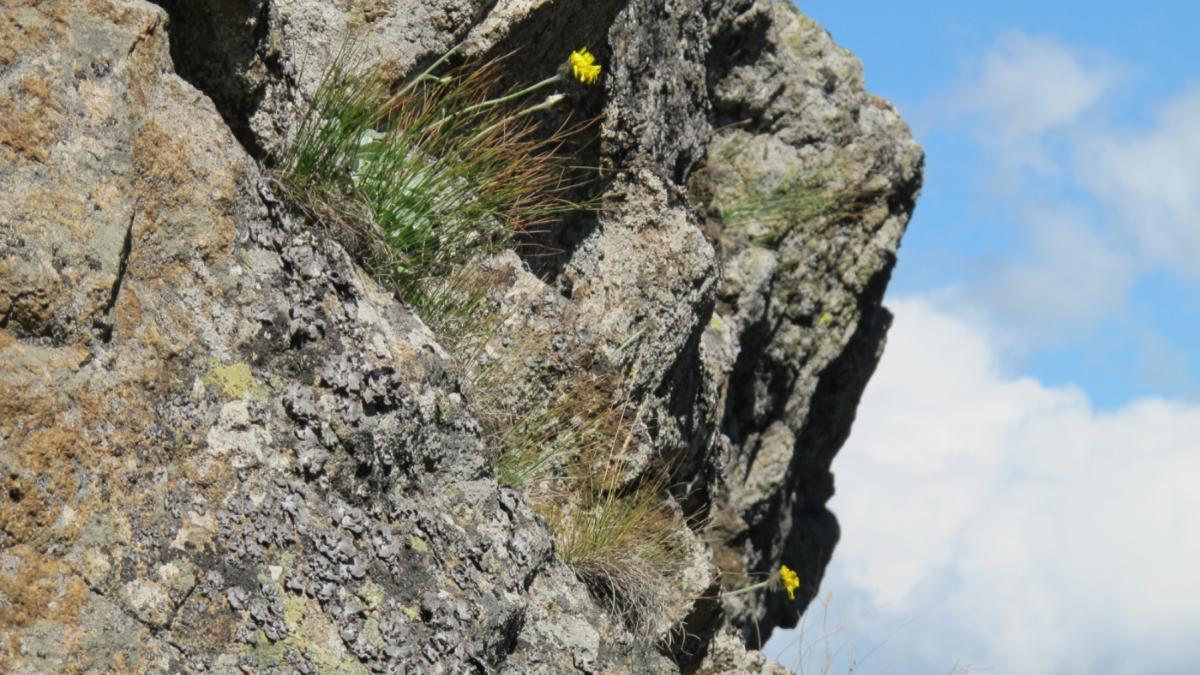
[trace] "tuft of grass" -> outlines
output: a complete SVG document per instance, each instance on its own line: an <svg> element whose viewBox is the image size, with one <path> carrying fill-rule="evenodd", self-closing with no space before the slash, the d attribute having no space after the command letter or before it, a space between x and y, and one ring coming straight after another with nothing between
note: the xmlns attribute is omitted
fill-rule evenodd
<svg viewBox="0 0 1200 675"><path fill-rule="evenodd" d="M859 220L884 194L882 188L869 186L860 180L848 183L839 177L848 172L835 166L815 167L802 172L790 171L773 180L741 162L742 155L753 154L750 135L736 133L720 145L708 164L693 173L689 185L690 198L704 213L745 237L765 246L778 247L789 234L800 228L818 230Z"/></svg>
<svg viewBox="0 0 1200 675"><path fill-rule="evenodd" d="M545 401L523 415L500 426L500 432L496 440L502 451L497 467L497 478L501 484L520 490L543 478L565 460L585 454L602 436L603 418L591 414L592 407L578 389L560 383L549 393Z"/></svg>
<svg viewBox="0 0 1200 675"><path fill-rule="evenodd" d="M533 488L534 483L571 481L584 471L583 466L592 466L628 431L623 409L614 406L609 378L586 371L581 371L528 398L525 405L514 408L501 399L501 392L494 387L480 387L492 400L483 407L494 412L488 425L497 430L492 439L502 451L498 464L498 478L502 484L518 489ZM545 486L538 486L536 490L545 491Z"/></svg>
<svg viewBox="0 0 1200 675"><path fill-rule="evenodd" d="M687 522L669 494L665 467L642 467L633 459L644 434L643 409L633 410L628 396L618 394L620 387L613 378L584 374L570 377L552 389L544 400L507 426L500 441L504 451L498 466L498 478L506 484L524 490L555 536L557 553L606 609L625 624L635 636L650 642L660 638L664 620L678 593L678 581L690 558Z"/></svg>
<svg viewBox="0 0 1200 675"><path fill-rule="evenodd" d="M455 268L444 277L427 279L420 284L419 292L410 293L407 300L415 312L438 337L442 346L455 353L466 363L473 362L482 346L498 332L508 313L500 310L492 295L500 282L500 272L480 266L464 265Z"/></svg>
<svg viewBox="0 0 1200 675"><path fill-rule="evenodd" d="M315 221L326 225L377 279L388 284L426 320L463 310L461 288L455 271L511 244L514 237L540 227L561 214L578 207L564 197L572 186L571 167L557 150L578 128L561 128L547 135L540 132L534 113L549 106L545 103L518 109L512 106L522 93L496 94L493 83L501 81L502 60L462 65L435 76L450 54L396 90L387 78L356 66L354 58L343 52L325 74L279 165L278 179L289 199Z"/></svg>
<svg viewBox="0 0 1200 675"><path fill-rule="evenodd" d="M644 457L645 436L644 408L635 408L621 378L608 373L588 359L582 347L577 354L562 355L551 336L535 337L526 325L510 326L507 332L519 336L485 366L477 363L469 389L491 444L500 450L496 479L503 485L522 491L553 533L558 554L591 591L593 597L636 636L648 642L663 638L664 619L677 604L680 575L691 560L689 525L668 491L667 470ZM547 384L539 382L552 351L565 360L566 375Z"/></svg>
<svg viewBox="0 0 1200 675"><path fill-rule="evenodd" d="M686 523L677 508L665 498L665 480L655 476L624 488L616 487L616 472L585 486L582 498L568 511L555 511L548 518L557 540L559 554L611 613L623 619L627 627L637 636L649 640L661 637L662 622L678 593L678 580L689 559Z"/></svg>
<svg viewBox="0 0 1200 675"><path fill-rule="evenodd" d="M805 177L789 177L767 190L749 184L745 196L728 205L722 205L718 212L722 222L744 229L747 224L753 223L763 232L755 239L766 246L777 246L797 227L828 227L859 219L881 193L856 186L847 189L832 187L826 178L819 174Z"/></svg>

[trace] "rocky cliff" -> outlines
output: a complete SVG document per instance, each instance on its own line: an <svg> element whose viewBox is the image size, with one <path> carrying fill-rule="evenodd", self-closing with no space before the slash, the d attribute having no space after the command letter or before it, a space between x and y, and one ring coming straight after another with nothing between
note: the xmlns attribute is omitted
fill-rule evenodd
<svg viewBox="0 0 1200 675"><path fill-rule="evenodd" d="M0 670L7 672L776 672L755 649L777 626L793 626L815 593L839 535L826 503L834 491L830 462L849 432L858 399L882 351L890 316L880 302L921 181L922 154L893 108L864 90L861 66L822 29L785 2L734 0L0 0L0 512ZM545 346L524 370L543 391L561 391L598 362L621 374L620 400L638 412L622 490L667 466L657 499L677 514L679 561L667 593L632 617L618 586L599 584L564 555L552 508L496 478L501 455L466 355L431 329L318 223L290 206L271 176L331 60L350 38L370 67L401 82L456 46L456 58L483 63L509 53L505 71L516 81L551 76L571 51L587 45L604 69L597 85L570 93L578 110L595 119L576 158L602 174L585 210L546 229L536 256L524 247L489 258L490 297L504 313L482 349L497 362L536 343ZM800 576L794 598L774 580L782 564Z"/></svg>

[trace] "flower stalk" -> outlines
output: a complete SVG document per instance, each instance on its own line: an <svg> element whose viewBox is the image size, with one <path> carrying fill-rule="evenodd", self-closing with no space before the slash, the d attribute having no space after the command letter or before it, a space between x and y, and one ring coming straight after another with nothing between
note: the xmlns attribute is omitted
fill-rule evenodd
<svg viewBox="0 0 1200 675"><path fill-rule="evenodd" d="M797 573L786 565L781 565L778 573L779 579L788 595L789 600L795 600L795 592L801 584ZM777 583L772 577L765 580L742 588L722 593L721 597L731 597L748 593L764 588L772 586Z"/></svg>

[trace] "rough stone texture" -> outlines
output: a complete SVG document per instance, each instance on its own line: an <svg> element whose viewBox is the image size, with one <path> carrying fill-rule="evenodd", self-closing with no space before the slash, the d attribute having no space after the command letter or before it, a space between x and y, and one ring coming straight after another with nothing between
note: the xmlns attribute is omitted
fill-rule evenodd
<svg viewBox="0 0 1200 675"><path fill-rule="evenodd" d="M368 2L344 0L0 0L0 467L0 671L13 672L779 672L751 648L777 625L792 625L813 596L837 538L837 522L824 506L833 490L830 462L847 435L859 397L881 352L889 318L880 300L921 180L921 152L890 105L864 92L859 63L788 4L749 0L460 0ZM652 434L644 452L671 463L680 481L678 502L707 526L691 538L694 555L655 645L637 640L554 555L551 534L518 493L496 485L495 458L452 354L404 306L365 275L334 241L278 203L264 175L323 68L353 32L365 59L402 77L464 40L463 54L490 57L524 46L509 64L515 82L556 71L568 50L586 43L606 67L600 87L573 93L579 110L600 116L593 154L608 176L597 215L556 231L561 259L540 279L512 252L494 259L497 298L521 311L489 349L518 348L522 332L551 344L556 358L537 367L541 378L568 377L583 347L635 374L626 391L646 409ZM802 176L849 208L801 219L784 230L760 212L727 219L740 205ZM734 596L720 595L775 573L781 561L798 570L804 583L794 603L776 587Z"/></svg>
<svg viewBox="0 0 1200 675"><path fill-rule="evenodd" d="M32 305L8 311L0 338L1 464L3 468L3 669L63 672L69 666L135 671L251 668L370 670L401 662L428 671L489 670L504 662L523 620L526 588L550 561L550 539L518 496L489 480L490 458L429 330L359 272L336 246L290 221L263 191L257 172L208 101L170 71L163 11L145 3L101 0L22 7L19 19L52 32L43 48L24 50L8 67L5 84L11 88L50 70L45 87L64 115L53 141L6 157L5 211L6 262L37 261L61 278L83 269L101 278L101 301ZM86 179L74 211L47 202L43 185L71 186ZM124 220L125 253L106 246L105 224ZM18 288L29 272L4 270L3 288ZM106 63L100 72L74 64ZM67 296L51 285L43 297ZM36 109L16 123L35 123Z"/></svg>
<svg viewBox="0 0 1200 675"><path fill-rule="evenodd" d="M180 75L209 95L238 138L257 157L277 151L298 112L297 101L313 94L327 65L352 43L353 58L371 61L398 74L410 72L418 65L433 60L464 38L488 4L483 0L447 0L436 2L415 0L157 0L171 17L172 54Z"/></svg>
<svg viewBox="0 0 1200 675"><path fill-rule="evenodd" d="M787 675L787 669L767 659L759 652L746 650L743 641L731 631L726 631L717 634L713 639L707 655L697 671L697 675L713 675L727 673L740 673L750 675Z"/></svg>
<svg viewBox="0 0 1200 675"><path fill-rule="evenodd" d="M718 448L720 486L714 490L714 523L724 542L716 556L728 577L746 579L774 573L781 561L799 572L803 585L794 604L779 592L735 596L729 603L730 618L750 645L777 625L792 626L813 596L838 538L837 521L824 506L834 491L830 463L848 434L858 400L882 352L890 315L880 302L920 185L923 154L892 106L864 91L861 65L851 54L836 46L825 31L787 4L745 1L721 5L713 26L713 49L738 44L732 59L710 62L709 85L717 125L708 156L706 188L725 209L803 176L813 176L815 196L849 206L833 217L814 217L764 239L767 218L754 216L717 225L727 270L706 344L737 343L737 355L731 366L727 348L704 353L710 369L729 370Z"/></svg>

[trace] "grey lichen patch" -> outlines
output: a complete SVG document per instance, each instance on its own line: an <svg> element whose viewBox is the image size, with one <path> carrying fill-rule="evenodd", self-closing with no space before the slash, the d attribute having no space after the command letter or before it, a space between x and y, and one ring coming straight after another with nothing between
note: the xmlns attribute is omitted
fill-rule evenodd
<svg viewBox="0 0 1200 675"><path fill-rule="evenodd" d="M221 406L216 424L211 427L206 435L207 447L204 455L196 457L203 460L203 464L196 473L197 480L211 480L220 470L229 468L242 469L253 466L266 466L281 468L287 465L287 459L273 444L271 435L263 423L256 404L250 398L237 398Z"/></svg>
<svg viewBox="0 0 1200 675"><path fill-rule="evenodd" d="M244 398L250 398L265 403L269 398L269 390L254 377L249 364L242 362L221 366L217 366L200 377L201 382L219 391L225 398L230 400Z"/></svg>
<svg viewBox="0 0 1200 675"><path fill-rule="evenodd" d="M213 549L213 536L218 532L218 524L216 518L210 513L202 514L194 510L188 510L181 519L179 527L171 543L171 547L180 551L195 550L203 551Z"/></svg>

